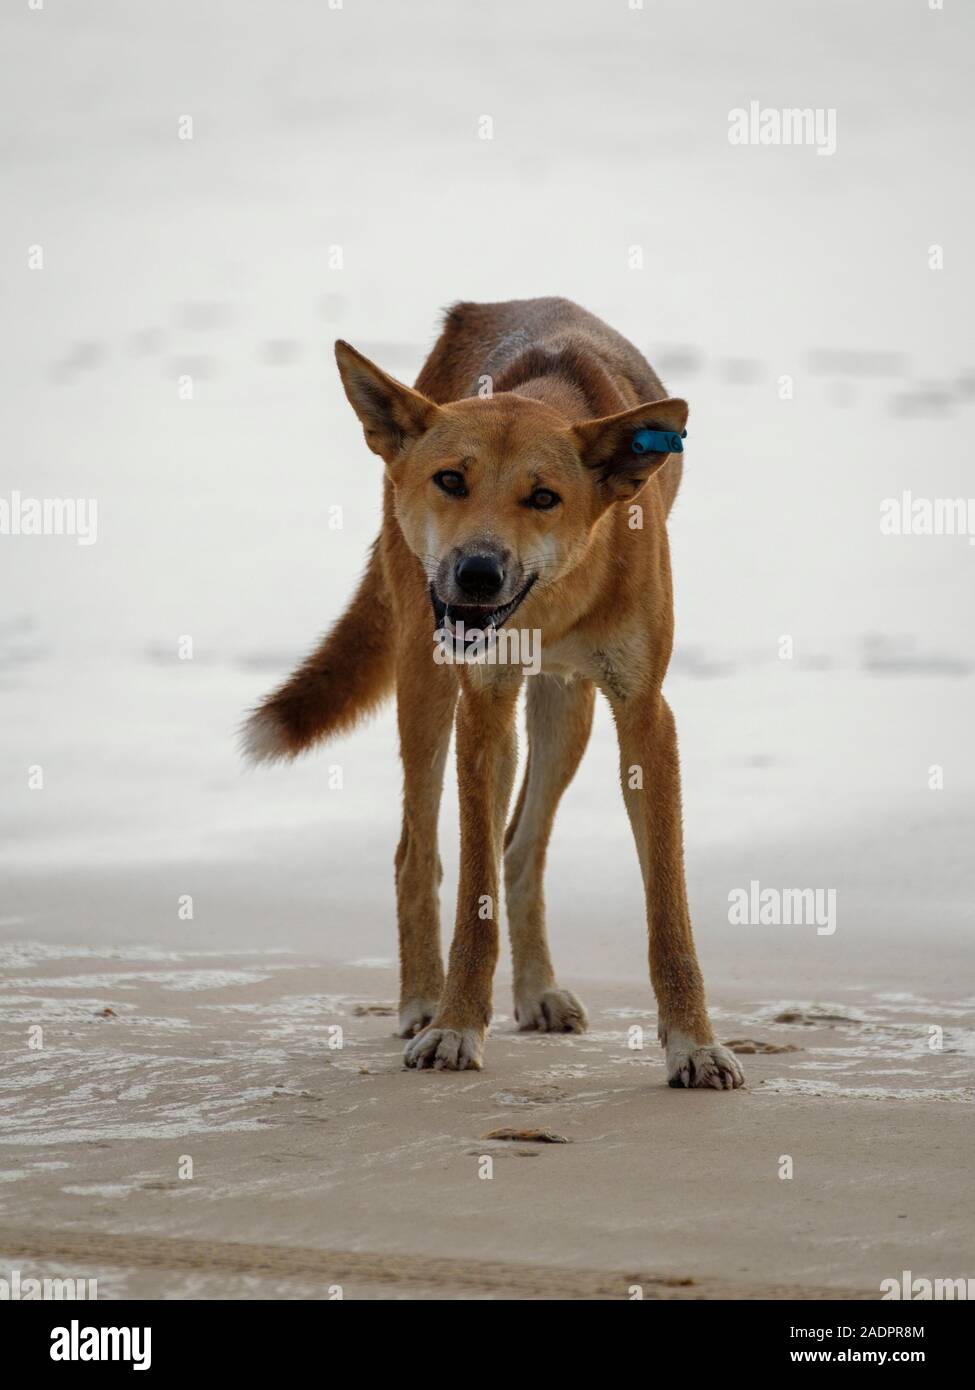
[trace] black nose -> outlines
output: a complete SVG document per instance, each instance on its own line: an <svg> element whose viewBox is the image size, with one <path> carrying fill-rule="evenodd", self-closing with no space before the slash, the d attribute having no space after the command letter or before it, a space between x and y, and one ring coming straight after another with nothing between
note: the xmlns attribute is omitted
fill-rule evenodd
<svg viewBox="0 0 975 1390"><path fill-rule="evenodd" d="M495 556L483 554L464 555L458 561L455 568L455 577L457 585L468 597L486 599L494 597L500 590L504 581L504 571L500 562Z"/></svg>

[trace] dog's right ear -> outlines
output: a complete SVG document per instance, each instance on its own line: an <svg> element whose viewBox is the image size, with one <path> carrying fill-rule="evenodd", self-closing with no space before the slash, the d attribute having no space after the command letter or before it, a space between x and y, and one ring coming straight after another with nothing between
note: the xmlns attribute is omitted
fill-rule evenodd
<svg viewBox="0 0 975 1390"><path fill-rule="evenodd" d="M346 394L362 425L368 447L390 466L408 445L416 440L433 424L440 412L438 407L424 396L392 378L347 343L339 339L335 345L336 360Z"/></svg>

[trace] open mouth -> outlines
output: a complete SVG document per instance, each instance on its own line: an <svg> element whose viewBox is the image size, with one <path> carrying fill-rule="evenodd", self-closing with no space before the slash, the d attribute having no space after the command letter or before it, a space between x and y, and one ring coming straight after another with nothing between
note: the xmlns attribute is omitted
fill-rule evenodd
<svg viewBox="0 0 975 1390"><path fill-rule="evenodd" d="M465 633L476 631L484 632L502 627L523 602L537 579L537 575L533 575L518 594L509 602L497 606L446 604L441 600L431 586L430 595L437 628L453 632L461 622Z"/></svg>

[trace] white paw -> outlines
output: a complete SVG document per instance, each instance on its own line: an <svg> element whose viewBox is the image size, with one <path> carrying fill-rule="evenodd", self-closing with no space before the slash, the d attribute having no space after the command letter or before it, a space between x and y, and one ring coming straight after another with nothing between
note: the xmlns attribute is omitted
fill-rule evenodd
<svg viewBox="0 0 975 1390"><path fill-rule="evenodd" d="M409 1000L400 1007L399 1014L399 1022L398 1035L404 1038L411 1038L429 1025L436 1014L439 1000L418 998Z"/></svg>
<svg viewBox="0 0 975 1390"><path fill-rule="evenodd" d="M405 1048L404 1061L406 1066L418 1069L452 1070L481 1069L483 1034L469 1029L460 1031L444 1028L435 1028L431 1026L412 1039Z"/></svg>
<svg viewBox="0 0 975 1390"><path fill-rule="evenodd" d="M589 1027L585 1007L571 991L553 988L534 995L523 994L515 999L515 1017L521 1031L528 1031L582 1033Z"/></svg>
<svg viewBox="0 0 975 1390"><path fill-rule="evenodd" d="M676 1088L693 1088L734 1089L744 1085L744 1074L735 1055L718 1043L699 1045L687 1036L671 1029L666 1044L666 1067L669 1086Z"/></svg>

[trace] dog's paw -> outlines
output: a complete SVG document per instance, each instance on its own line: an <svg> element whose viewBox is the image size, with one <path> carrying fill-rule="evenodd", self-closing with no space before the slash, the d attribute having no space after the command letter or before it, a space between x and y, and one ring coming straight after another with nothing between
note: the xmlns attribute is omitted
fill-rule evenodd
<svg viewBox="0 0 975 1390"><path fill-rule="evenodd" d="M480 1070L482 1065L483 1033L470 1029L458 1030L430 1026L411 1040L405 1049L404 1060L406 1067L421 1070L427 1068L438 1070Z"/></svg>
<svg viewBox="0 0 975 1390"><path fill-rule="evenodd" d="M589 1027L585 1007L571 991L553 988L534 995L522 995L515 1000L515 1016L520 1031L536 1030L546 1032L581 1033Z"/></svg>
<svg viewBox="0 0 975 1390"><path fill-rule="evenodd" d="M436 999L416 998L404 1002L399 1009L399 1022L398 1035L403 1038L413 1038L431 1023L436 1014L438 1003Z"/></svg>
<svg viewBox="0 0 975 1390"><path fill-rule="evenodd" d="M685 1036L673 1032L668 1039L666 1050L666 1061L668 1085L675 1088L706 1088L729 1090L744 1086L744 1075L736 1056L718 1043L699 1045Z"/></svg>

